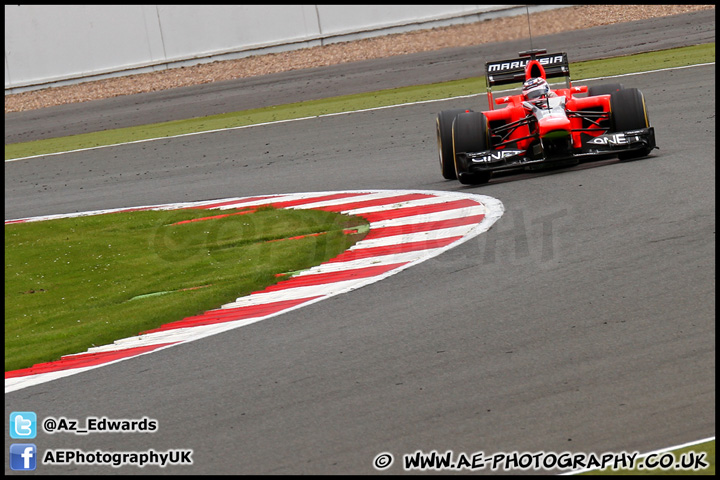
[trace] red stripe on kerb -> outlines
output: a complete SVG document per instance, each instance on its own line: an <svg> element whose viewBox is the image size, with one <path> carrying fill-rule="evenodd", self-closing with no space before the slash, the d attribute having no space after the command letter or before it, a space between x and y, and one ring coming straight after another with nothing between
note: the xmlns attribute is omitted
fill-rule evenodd
<svg viewBox="0 0 720 480"><path fill-rule="evenodd" d="M134 356L154 350L177 342L151 345L106 352L92 353L64 356L60 360L56 361L38 364L32 367L24 369L7 372L4 374L6 379L26 376L78 368L95 366L117 360Z"/></svg>
<svg viewBox="0 0 720 480"><path fill-rule="evenodd" d="M300 198L295 200L291 200L279 202L271 202L253 206L254 208L258 208L270 206L277 208L288 208L313 203L344 198L369 194L369 192L354 192L350 193L342 193L306 198ZM191 208L200 208L204 209L208 208L216 208L224 206L239 204L241 202L235 201L226 202ZM246 201L278 197L257 197L253 199L242 200Z"/></svg>
<svg viewBox="0 0 720 480"><path fill-rule="evenodd" d="M368 192L355 192L351 193L341 193L329 195L308 198L304 198L282 202L275 202L268 204L276 208L285 208L294 207L307 204L339 199L344 198L366 195L368 195Z"/></svg>
<svg viewBox="0 0 720 480"><path fill-rule="evenodd" d="M478 224L485 218L484 214L470 216L432 222L402 225L398 226L377 228L371 229L369 233L363 238L366 240L415 233L456 227L465 225Z"/></svg>
<svg viewBox="0 0 720 480"><path fill-rule="evenodd" d="M321 210L334 212L338 212L384 205L428 198L433 198L435 195L425 194L408 194L406 195L402 195L369 200L361 201L350 203L317 208L317 210Z"/></svg>
<svg viewBox="0 0 720 480"><path fill-rule="evenodd" d="M343 262L372 257L390 255L430 249L440 248L450 244L462 238L462 236L457 236L432 240L404 243L393 245L377 247L363 248L346 251L325 263L334 263Z"/></svg>
<svg viewBox="0 0 720 480"><path fill-rule="evenodd" d="M356 215L368 220L370 223L386 220L432 213L468 207L476 207L481 204L474 200L466 199L462 199L453 201L435 204L421 206L401 208Z"/></svg>
<svg viewBox="0 0 720 480"><path fill-rule="evenodd" d="M140 335L182 328L193 327L223 323L227 322L267 316L293 307L320 297L320 295L306 298L281 301L258 305L251 305L242 307L212 310L200 315L191 317L164 325L156 329L143 332Z"/></svg>
<svg viewBox="0 0 720 480"><path fill-rule="evenodd" d="M257 293L279 291L291 288L306 286L313 286L333 283L343 281L371 277L381 275L389 271L407 264L409 262L403 262L394 264L383 265L353 269L336 272L331 272L316 274L303 275L291 278L269 287L262 291Z"/></svg>
<svg viewBox="0 0 720 480"><path fill-rule="evenodd" d="M274 196L261 196L257 197L252 197L210 204L198 206L187 207L187 209L212 209L219 208L224 206L233 205L238 205L254 201L267 199L272 198L277 198Z"/></svg>

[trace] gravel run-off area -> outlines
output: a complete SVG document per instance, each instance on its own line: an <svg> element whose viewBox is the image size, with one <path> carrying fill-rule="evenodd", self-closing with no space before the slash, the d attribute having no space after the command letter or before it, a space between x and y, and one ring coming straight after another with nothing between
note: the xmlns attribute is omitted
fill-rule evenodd
<svg viewBox="0 0 720 480"><path fill-rule="evenodd" d="M52 106L169 89L180 87L268 74L413 53L527 38L529 27L533 36L538 36L623 22L687 13L702 10L710 10L707 15L714 15L715 5L598 5L565 7L560 9L531 13L529 19L524 15L382 36L349 42L344 42L278 53L245 57L241 59L215 62L93 81L76 84L5 95L5 113L26 111Z"/></svg>

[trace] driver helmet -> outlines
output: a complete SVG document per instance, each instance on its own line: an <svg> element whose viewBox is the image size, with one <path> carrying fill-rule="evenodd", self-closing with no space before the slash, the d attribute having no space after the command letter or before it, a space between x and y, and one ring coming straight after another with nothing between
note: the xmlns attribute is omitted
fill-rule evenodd
<svg viewBox="0 0 720 480"><path fill-rule="evenodd" d="M524 82L522 89L523 98L528 101L533 103L545 99L550 96L550 89L548 83L542 77L538 77L534 78L530 78Z"/></svg>

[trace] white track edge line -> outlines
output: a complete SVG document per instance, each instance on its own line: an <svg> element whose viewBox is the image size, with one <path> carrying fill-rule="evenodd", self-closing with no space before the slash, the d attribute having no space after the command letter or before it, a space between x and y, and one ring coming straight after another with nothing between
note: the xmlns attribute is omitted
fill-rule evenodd
<svg viewBox="0 0 720 480"><path fill-rule="evenodd" d="M286 123L321 118L367 112L400 107L425 104L465 98L469 98L486 95L486 92L445 98L398 104L341 112L325 114L282 120L218 129L152 138L79 149L6 159L5 163L80 152L149 142L163 140L180 138L197 135L222 132L256 127ZM654 73L713 65L715 61L698 64L639 72L575 80L577 82L582 82ZM516 90L500 90L496 93Z"/></svg>

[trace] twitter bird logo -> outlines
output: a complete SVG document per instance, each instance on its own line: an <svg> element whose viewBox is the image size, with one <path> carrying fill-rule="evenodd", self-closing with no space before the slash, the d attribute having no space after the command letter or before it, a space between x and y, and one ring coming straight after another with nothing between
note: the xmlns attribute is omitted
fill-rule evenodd
<svg viewBox="0 0 720 480"><path fill-rule="evenodd" d="M10 415L10 434L11 438L20 439L31 439L36 437L37 431L37 418L35 412L12 412Z"/></svg>

